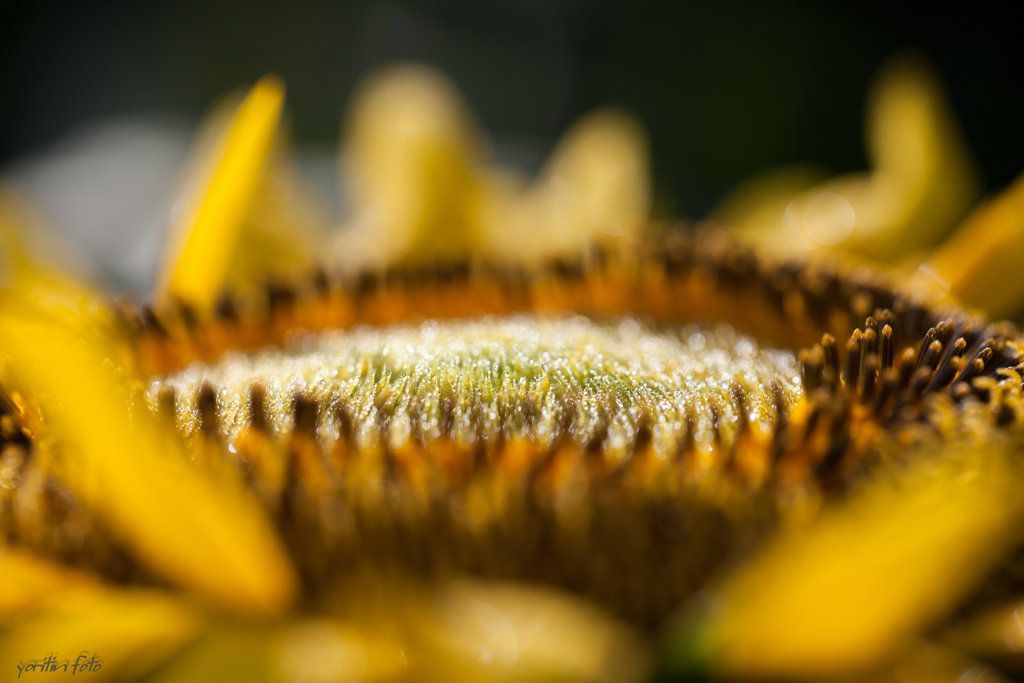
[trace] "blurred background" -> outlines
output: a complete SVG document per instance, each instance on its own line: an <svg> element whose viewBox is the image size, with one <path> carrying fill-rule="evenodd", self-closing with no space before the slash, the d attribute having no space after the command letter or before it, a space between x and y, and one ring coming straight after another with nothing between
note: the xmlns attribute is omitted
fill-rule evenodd
<svg viewBox="0 0 1024 683"><path fill-rule="evenodd" d="M483 129L492 137L498 161L534 173L567 125L597 104L618 103L635 112L648 128L654 169L655 209L661 213L701 217L729 190L759 170L795 162L818 164L830 174L866 168L863 129L865 97L873 75L888 56L911 49L925 56L940 76L989 193L1006 186L1024 167L1024 46L1010 4L979 3L954 11L925 12L881 2L750 1L682 2L671 0L433 0L256 2L249 0L182 0L166 2L37 2L5 0L0 6L0 172L16 181L51 222L87 252L118 255L106 268L118 286L144 288L159 242L160 207L184 160L201 117L225 93L250 86L261 75L275 71L287 83L287 109L300 170L343 216L334 173L341 116L354 87L374 68L397 61L420 61L437 67L455 80ZM109 197L100 207L86 198Z"/></svg>

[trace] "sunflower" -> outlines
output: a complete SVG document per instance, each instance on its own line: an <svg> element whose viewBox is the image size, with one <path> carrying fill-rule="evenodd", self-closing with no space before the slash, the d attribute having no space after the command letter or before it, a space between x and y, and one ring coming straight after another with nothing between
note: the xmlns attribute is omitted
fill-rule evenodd
<svg viewBox="0 0 1024 683"><path fill-rule="evenodd" d="M0 666L7 677L86 675L92 680L398 681L409 680L958 679L967 675L997 680L1020 664L1021 393L1024 343L1012 325L989 320L1024 308L1013 274L1024 231L1021 182L978 208L976 175L936 81L920 63L901 59L882 70L869 101L870 172L831 180L790 169L756 179L725 200L707 225L653 220L643 129L624 111L597 110L571 128L533 181L490 163L485 139L453 87L436 72L413 65L377 73L357 94L345 125L342 164L354 214L342 231L330 230L288 162L281 118L285 88L272 76L218 109L199 138L155 292L147 304L111 297L45 263L25 245L32 213L8 190L0 198L6 281L0 305Z"/></svg>

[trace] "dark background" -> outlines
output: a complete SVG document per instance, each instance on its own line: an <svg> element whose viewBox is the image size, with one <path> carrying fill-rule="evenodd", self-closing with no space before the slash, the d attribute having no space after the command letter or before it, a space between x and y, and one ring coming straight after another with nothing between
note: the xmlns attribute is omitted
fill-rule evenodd
<svg viewBox="0 0 1024 683"><path fill-rule="evenodd" d="M709 1L437 0L374 2L187 0L168 2L39 2L0 0L0 165L47 144L84 123L103 116L138 113L174 116L194 122L218 96L273 70L285 78L295 140L334 145L344 105L358 79L374 67L395 60L421 60L441 68L456 80L486 130L500 140L520 141L539 151L525 163L534 166L570 121L597 104L616 102L632 108L646 123L651 137L659 195L674 212L700 216L737 182L766 167L793 162L815 162L838 172L863 168L862 116L864 97L873 74L887 56L911 48L925 55L941 75L989 190L1007 185L1024 167L1024 39L1011 5L975 3L951 11L895 9L882 2L821 3L799 0L771 3L737 0Z"/></svg>

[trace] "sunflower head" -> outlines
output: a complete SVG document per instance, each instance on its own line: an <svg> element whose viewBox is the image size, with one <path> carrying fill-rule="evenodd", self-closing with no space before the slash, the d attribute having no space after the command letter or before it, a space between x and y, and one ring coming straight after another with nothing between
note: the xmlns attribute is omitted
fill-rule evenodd
<svg viewBox="0 0 1024 683"><path fill-rule="evenodd" d="M981 304L1003 248L1024 236L1011 194L975 212L947 243L928 251L954 227L976 195L975 176L934 79L919 64L899 61L882 73L868 105L871 172L824 182L790 174L747 187L716 214L733 228L654 221L643 128L621 110L598 110L572 127L535 180L493 164L485 139L452 85L432 70L405 66L377 74L359 91L344 127L343 167L354 214L336 231L312 207L290 166L279 130L285 89L277 78L264 78L203 136L151 302L112 299L44 264L26 246L15 201L0 197L7 280L0 306L0 580L16 589L0 599L0 668L49 651L100 653L111 680L642 680L648 676L807 679L875 675L928 659L953 671L998 647L985 637L1014 593L981 587L1014 576L1020 514L1023 343L1015 328L956 301ZM951 256L951 244L977 244L979 231L999 238L967 253L969 268ZM1012 310L1020 297L994 299L993 311Z"/></svg>

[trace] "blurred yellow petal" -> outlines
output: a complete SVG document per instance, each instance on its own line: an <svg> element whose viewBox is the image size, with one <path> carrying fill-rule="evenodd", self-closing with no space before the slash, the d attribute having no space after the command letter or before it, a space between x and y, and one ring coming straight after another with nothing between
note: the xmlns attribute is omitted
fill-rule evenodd
<svg viewBox="0 0 1024 683"><path fill-rule="evenodd" d="M104 356L116 361L130 373L134 373L136 353L120 322L109 306L103 304L100 290L81 279L83 270L67 267L68 260L62 257L64 246L27 203L14 191L0 183L0 309L38 322L57 326L65 332L88 340ZM3 382L4 365L0 357L0 382Z"/></svg>
<svg viewBox="0 0 1024 683"><path fill-rule="evenodd" d="M881 480L827 512L809 528L785 533L733 577L714 596L703 624L676 632L669 641L669 668L705 667L714 673L746 678L800 679L825 678L871 669L900 652L914 636L950 611L1004 556L1019 535L1021 478L1005 445L993 444L983 447L944 447L942 452L919 461L899 478Z"/></svg>
<svg viewBox="0 0 1024 683"><path fill-rule="evenodd" d="M244 296L265 285L268 279L288 280L296 276L308 276L313 269L325 265L322 249L330 219L327 211L303 183L299 176L286 160L275 156L265 171L254 196L252 206L243 224L240 241L231 259L224 285L233 292Z"/></svg>
<svg viewBox="0 0 1024 683"><path fill-rule="evenodd" d="M755 240L761 241L778 238L776 233L765 230L765 226L778 222L788 206L796 197L822 182L824 174L821 170L808 166L795 166L768 171L745 181L726 196L710 214L711 220L748 235Z"/></svg>
<svg viewBox="0 0 1024 683"><path fill-rule="evenodd" d="M794 184L782 182L757 188L760 195L750 192L732 201L721 213L731 224L742 228L760 244L787 251L837 249L884 261L898 261L939 242L968 210L979 193L977 175L936 78L920 61L905 58L891 61L882 69L870 94L866 121L868 152L873 170L835 178L798 193Z"/></svg>
<svg viewBox="0 0 1024 683"><path fill-rule="evenodd" d="M631 116L613 109L598 110L580 120L565 134L536 182L529 184L517 173L485 164L477 131L454 86L438 74L421 66L392 67L370 80L358 94L346 127L343 167L353 214L350 227L339 239L337 251L340 262L383 266L398 263L450 262L475 256L532 266L545 258L579 255L593 245L616 249L629 246L649 215L651 200L648 151L642 127Z"/></svg>
<svg viewBox="0 0 1024 683"><path fill-rule="evenodd" d="M74 257L72 249L59 238L25 200L12 188L0 182L0 287L15 289L36 304L50 297L56 298L45 307L62 322L76 325L81 322L81 315L99 294L78 279L85 276L85 269ZM64 300L64 306L59 305L59 300Z"/></svg>
<svg viewBox="0 0 1024 683"><path fill-rule="evenodd" d="M25 550L0 546L0 623L16 618L26 613L58 604L69 595L96 593L101 586L97 578L87 573L59 565L38 557Z"/></svg>
<svg viewBox="0 0 1024 683"><path fill-rule="evenodd" d="M277 614L291 603L297 582L287 555L264 512L240 482L219 481L216 486L189 462L174 440L142 422L129 427L123 399L119 402L100 370L101 359L58 329L4 314L0 316L0 347L7 358L11 380L27 397L45 396L43 430L58 438L56 453L59 477L116 533L138 559L163 576L188 587L221 604L246 613Z"/></svg>
<svg viewBox="0 0 1024 683"><path fill-rule="evenodd" d="M378 266L395 262L442 262L465 258L478 249L480 228L470 207L477 190L478 141L470 117L454 86L444 76L423 66L400 66L385 70L370 79L356 95L346 122L343 162L353 216L351 230L342 239L341 260L364 259Z"/></svg>
<svg viewBox="0 0 1024 683"><path fill-rule="evenodd" d="M54 609L21 621L0 633L0 668L11 681L17 678L54 680L131 681L150 671L176 652L199 633L203 621L193 610L179 600L154 591L128 590L106 592L98 596L69 598Z"/></svg>
<svg viewBox="0 0 1024 683"><path fill-rule="evenodd" d="M405 680L406 662L402 648L398 642L361 625L326 617L313 617L274 624L220 623L150 679L150 683L186 683L242 681L249 683L289 683L295 681L310 683L349 683Z"/></svg>
<svg viewBox="0 0 1024 683"><path fill-rule="evenodd" d="M440 591L429 612L421 615L416 640L421 643L436 680L457 681L519 681L554 680L628 683L645 679L649 672L648 652L637 632L583 600L555 590L512 583L469 581L454 584Z"/></svg>
<svg viewBox="0 0 1024 683"><path fill-rule="evenodd" d="M937 243L956 225L978 196L979 182L964 141L958 130L937 78L923 63L911 58L892 60L884 67L869 97L867 128L869 158L873 165L872 175L862 184L853 181L842 194L851 202L856 218L850 248L870 256L888 260L905 257L908 253Z"/></svg>
<svg viewBox="0 0 1024 683"><path fill-rule="evenodd" d="M268 656L268 625L244 623L240 624L217 624L151 676L148 680L152 683L199 683L203 681L261 683L275 680Z"/></svg>
<svg viewBox="0 0 1024 683"><path fill-rule="evenodd" d="M495 260L533 266L546 258L581 255L588 247L602 246L620 251L630 246L650 215L651 186L646 138L641 126L632 116L614 109L601 109L589 114L573 125L560 141L537 180L528 189L514 189L513 183L504 182L510 190L499 196L501 218L486 221L486 252Z"/></svg>
<svg viewBox="0 0 1024 683"><path fill-rule="evenodd" d="M278 128L285 88L278 78L267 76L258 82L243 101L222 135L201 174L198 191L181 212L181 218L173 230L172 241L158 286L157 299L166 304L172 299L183 301L202 311L211 309L221 291L245 221L257 191Z"/></svg>
<svg viewBox="0 0 1024 683"><path fill-rule="evenodd" d="M965 221L955 234L934 253L926 265L941 281L946 293L966 304L980 308L995 316L1005 316L1019 313L1024 306L1024 279L1020 278L1020 255L1024 246L1024 174L997 196L978 207Z"/></svg>

